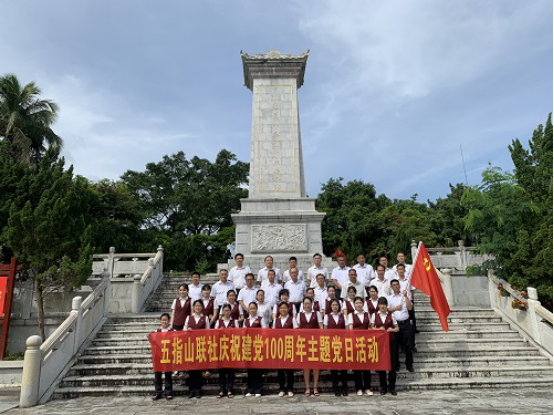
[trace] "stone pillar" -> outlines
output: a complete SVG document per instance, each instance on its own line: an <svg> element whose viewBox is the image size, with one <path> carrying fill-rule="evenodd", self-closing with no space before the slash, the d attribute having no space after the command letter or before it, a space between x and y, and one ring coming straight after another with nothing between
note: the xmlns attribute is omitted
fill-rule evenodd
<svg viewBox="0 0 554 415"><path fill-rule="evenodd" d="M111 280L109 272L105 269L104 268L103 276L103 280L105 284L104 295L104 316L106 317L111 310L111 299L112 295L111 288Z"/></svg>
<svg viewBox="0 0 554 415"><path fill-rule="evenodd" d="M37 335L33 335L28 338L26 342L26 349L24 358L20 396L20 407L22 408L31 407L37 405L39 401L39 392L41 372L42 353L40 349L42 342L41 337Z"/></svg>
<svg viewBox="0 0 554 415"><path fill-rule="evenodd" d="M415 258L417 251L417 247L418 245L415 240L412 240L411 243L411 250L412 262L416 261L415 260Z"/></svg>
<svg viewBox="0 0 554 415"><path fill-rule="evenodd" d="M443 268L442 270L441 268L442 278L442 284L444 293L449 305L454 305L454 298L452 284L452 276L451 278L452 269L447 268Z"/></svg>
<svg viewBox="0 0 554 415"><path fill-rule="evenodd" d="M139 274L135 274L133 280L132 307L132 313L139 313L142 306L141 302L141 298L142 286L141 281L142 275Z"/></svg>
<svg viewBox="0 0 554 415"><path fill-rule="evenodd" d="M111 278L113 278L114 265L115 247L110 247L109 249L108 260L107 269Z"/></svg>
<svg viewBox="0 0 554 415"><path fill-rule="evenodd" d="M159 245L157 249L157 252L160 254L161 258L159 262L158 263L160 274L164 273L163 272L163 258L164 250L162 245Z"/></svg>
<svg viewBox="0 0 554 415"><path fill-rule="evenodd" d="M73 298L72 303L72 309L71 314L76 314L76 320L74 334L74 356L79 349L81 344L81 340L82 322L83 312L81 307L82 303L82 296L78 296ZM92 293L89 295L93 295Z"/></svg>
<svg viewBox="0 0 554 415"><path fill-rule="evenodd" d="M527 303L528 307L527 312L528 318L530 319L530 323L533 339L538 343L542 345L540 328L540 324L542 319L536 312L534 308L541 305L540 301L538 301L538 293L536 289L532 287L527 287L528 298Z"/></svg>

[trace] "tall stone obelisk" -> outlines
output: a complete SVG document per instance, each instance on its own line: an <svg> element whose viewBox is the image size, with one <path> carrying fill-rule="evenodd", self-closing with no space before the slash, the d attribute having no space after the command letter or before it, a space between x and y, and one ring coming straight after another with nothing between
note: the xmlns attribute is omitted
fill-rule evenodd
<svg viewBox="0 0 554 415"><path fill-rule="evenodd" d="M303 84L308 52L298 55L282 54L278 51L271 51L265 54L251 56L241 52L244 74L244 83L252 92L252 122L250 164L249 197L241 200L241 213L232 216L236 226L236 250L246 255L248 264L254 269L263 267L263 258L269 254L274 256L275 266L287 269L288 256L295 255L299 260L299 266L305 270L312 264L311 257L316 252L322 253L321 222L326 214L315 211L315 198L306 197L297 91Z"/></svg>

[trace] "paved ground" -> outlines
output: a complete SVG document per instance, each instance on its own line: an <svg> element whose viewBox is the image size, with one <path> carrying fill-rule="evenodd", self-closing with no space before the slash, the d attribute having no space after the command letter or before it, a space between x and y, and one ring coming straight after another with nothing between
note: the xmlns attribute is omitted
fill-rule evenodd
<svg viewBox="0 0 554 415"><path fill-rule="evenodd" d="M15 408L7 410L6 414L15 415L31 414L36 415L114 414L150 414L161 415L166 414L189 413L210 415L249 414L368 414L421 415L526 414L553 414L553 395L551 389L538 389L511 391L498 390L489 390L401 392L395 397L389 395L383 396L363 397L351 396L338 398L328 395L307 398L297 395L292 398L280 398L276 396L266 396L259 398L246 398L238 396L230 400L226 398L219 400L212 396L205 396L199 400L189 400L180 396L171 401L162 400L153 403L149 397L128 397L84 398L69 400L52 401L44 405L26 409Z"/></svg>

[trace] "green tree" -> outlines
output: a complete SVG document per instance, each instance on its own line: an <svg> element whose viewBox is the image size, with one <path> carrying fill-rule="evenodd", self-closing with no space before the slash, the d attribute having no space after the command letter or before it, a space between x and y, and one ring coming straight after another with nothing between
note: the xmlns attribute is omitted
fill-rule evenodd
<svg viewBox="0 0 554 415"><path fill-rule="evenodd" d="M54 148L60 148L64 141L50 129L57 117L58 107L52 100L40 99L41 90L32 82L22 87L14 74L7 74L0 77L0 136L10 144L2 149L8 152L11 156L26 163L37 165L46 149L46 144Z"/></svg>
<svg viewBox="0 0 554 415"><path fill-rule="evenodd" d="M44 340L44 302L47 295L54 290L63 289L69 290L81 285L89 277L92 264L91 230L89 213L94 197L85 178L73 175L72 167L64 171L64 158L58 158L59 150L47 150L36 170L26 166L19 183L9 210L8 224L3 228L2 239L9 247L22 265L25 275L33 280L37 304L39 333ZM8 161L7 165L19 171L15 164Z"/></svg>

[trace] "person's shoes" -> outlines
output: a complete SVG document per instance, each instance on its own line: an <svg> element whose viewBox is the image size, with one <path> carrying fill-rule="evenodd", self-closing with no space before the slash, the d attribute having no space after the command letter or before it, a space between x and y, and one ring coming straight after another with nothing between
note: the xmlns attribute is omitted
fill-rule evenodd
<svg viewBox="0 0 554 415"><path fill-rule="evenodd" d="M245 393L245 397L252 397L252 394L251 393L247 393L246 395Z"/></svg>
<svg viewBox="0 0 554 415"><path fill-rule="evenodd" d="M397 391L396 393L395 389L391 389L390 391L391 395L396 396L397 396Z"/></svg>
<svg viewBox="0 0 554 415"><path fill-rule="evenodd" d="M358 390L357 392L357 396L363 396L363 391L362 390Z"/></svg>
<svg viewBox="0 0 554 415"><path fill-rule="evenodd" d="M417 329L415 329L414 332L415 334L419 334L421 332Z"/></svg>
<svg viewBox="0 0 554 415"><path fill-rule="evenodd" d="M337 391L333 393L335 393L335 396L339 397L340 395L341 397L341 393Z"/></svg>
<svg viewBox="0 0 554 415"><path fill-rule="evenodd" d="M152 400L154 401L158 400L162 398L162 395L160 394L156 394L152 396Z"/></svg>
<svg viewBox="0 0 554 415"><path fill-rule="evenodd" d="M280 391L278 395L280 397L284 397L285 396L285 392L281 391Z"/></svg>
<svg viewBox="0 0 554 415"><path fill-rule="evenodd" d="M201 399L201 394L199 393L196 394L196 399Z"/></svg>
<svg viewBox="0 0 554 415"><path fill-rule="evenodd" d="M373 392L369 389L368 389L365 391L366 395L371 396L373 395Z"/></svg>
<svg viewBox="0 0 554 415"><path fill-rule="evenodd" d="M347 391L343 391L342 394L342 396L348 396L348 392Z"/></svg>
<svg viewBox="0 0 554 415"><path fill-rule="evenodd" d="M385 395L387 394L387 390L385 389L381 389L380 394L381 395Z"/></svg>
<svg viewBox="0 0 554 415"><path fill-rule="evenodd" d="M256 395L255 393L255 397L260 397L263 395L261 393L257 393Z"/></svg>
<svg viewBox="0 0 554 415"><path fill-rule="evenodd" d="M173 398L174 397L170 394L168 395L166 395L166 400L172 400Z"/></svg>
<svg viewBox="0 0 554 415"><path fill-rule="evenodd" d="M290 391L286 394L290 397L293 397L294 395L295 394L291 391Z"/></svg>
<svg viewBox="0 0 554 415"><path fill-rule="evenodd" d="M412 349L413 352L416 353L418 352L417 348L414 346Z"/></svg>
<svg viewBox="0 0 554 415"><path fill-rule="evenodd" d="M414 372L414 370L413 366L407 366L407 370L410 372Z"/></svg>

